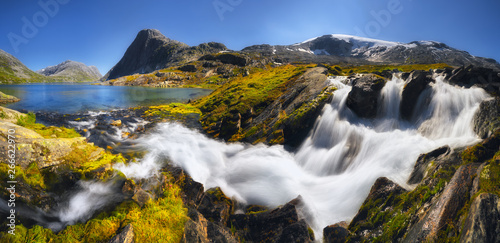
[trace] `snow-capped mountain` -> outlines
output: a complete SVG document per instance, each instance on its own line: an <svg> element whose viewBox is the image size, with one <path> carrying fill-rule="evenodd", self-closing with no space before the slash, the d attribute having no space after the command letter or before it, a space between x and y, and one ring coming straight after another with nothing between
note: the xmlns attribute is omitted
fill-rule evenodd
<svg viewBox="0 0 500 243"><path fill-rule="evenodd" d="M327 62L331 61L336 62L344 62L357 64L368 63L392 63L396 64L433 63L445 63L458 66L470 64L492 68L500 69L500 65L495 60L471 55L467 52L450 47L443 43L432 41L416 41L408 43L403 43L346 35L334 34L313 38L297 44L282 46L259 45L247 47L241 51L250 52L260 52L265 55L273 55L285 61L300 61L307 62L312 61Z"/></svg>

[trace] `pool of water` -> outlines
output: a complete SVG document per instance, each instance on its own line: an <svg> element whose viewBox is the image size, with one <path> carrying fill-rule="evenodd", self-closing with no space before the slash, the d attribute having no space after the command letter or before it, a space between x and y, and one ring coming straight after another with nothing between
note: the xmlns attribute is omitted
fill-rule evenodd
<svg viewBox="0 0 500 243"><path fill-rule="evenodd" d="M206 89L184 88L169 88L171 89L122 86L105 86L85 84L26 84L24 85L0 85L0 91L10 95L18 97L21 101L14 103L2 105L8 108L18 110L54 112L68 114L87 111L109 110L139 106L143 106L164 104L176 102L184 102L191 100L210 94L211 90Z"/></svg>

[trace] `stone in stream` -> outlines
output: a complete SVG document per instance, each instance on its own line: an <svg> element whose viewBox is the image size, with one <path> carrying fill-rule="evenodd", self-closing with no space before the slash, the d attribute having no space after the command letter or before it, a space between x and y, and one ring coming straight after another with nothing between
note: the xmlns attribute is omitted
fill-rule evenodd
<svg viewBox="0 0 500 243"><path fill-rule="evenodd" d="M429 84L434 81L432 77L432 73L426 71L416 70L408 74L408 78L406 80L405 85L403 89L402 94L400 109L400 113L402 118L408 120L412 118L414 111L416 105L419 98L424 90L430 87Z"/></svg>
<svg viewBox="0 0 500 243"><path fill-rule="evenodd" d="M381 91L384 86L386 81L382 77L372 74L368 74L355 79L352 81L353 83L352 89L349 93L347 99L347 106L355 113L360 117L365 118L373 118L377 116L378 102Z"/></svg>

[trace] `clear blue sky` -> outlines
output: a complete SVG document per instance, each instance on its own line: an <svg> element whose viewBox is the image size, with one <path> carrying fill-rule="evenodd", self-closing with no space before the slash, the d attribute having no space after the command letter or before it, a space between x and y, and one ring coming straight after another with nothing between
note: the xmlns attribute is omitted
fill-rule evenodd
<svg viewBox="0 0 500 243"><path fill-rule="evenodd" d="M97 66L103 75L120 59L139 30L146 28L158 29L167 37L192 45L213 41L222 42L231 49L238 50L252 44L291 44L325 34L345 34L358 35L391 41L408 42L416 40L433 40L443 42L452 47L468 51L473 55L493 58L500 61L500 1L494 0L485 1L403 0L316 0L309 1L283 0L188 0L181 1L161 0L128 1L124 0L81 1L73 0L41 0L40 3L51 3L49 10L45 10L37 1L18 0L14 1L2 1L0 11L0 48L12 54L34 71L69 59ZM28 28L23 32L24 18L38 30L36 34ZM12 45L9 37L15 36L17 45ZM219 12L213 5L219 6ZM57 3L57 10L52 3ZM372 13L382 16L377 18Z"/></svg>

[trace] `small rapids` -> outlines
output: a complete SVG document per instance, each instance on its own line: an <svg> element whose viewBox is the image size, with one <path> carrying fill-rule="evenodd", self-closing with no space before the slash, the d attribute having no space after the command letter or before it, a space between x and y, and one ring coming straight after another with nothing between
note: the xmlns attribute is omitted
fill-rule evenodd
<svg viewBox="0 0 500 243"><path fill-rule="evenodd" d="M148 155L140 161L140 165L116 166L128 177L144 178L158 167L160 162L167 158L185 170L197 181L203 183L206 188L220 186L226 195L246 204L256 204L274 207L284 204L300 195L305 203L304 208L299 209L301 214L318 234L325 226L344 220L349 220L355 215L376 179L382 176L387 177L404 187L418 155L447 144L453 147L465 146L480 141L471 128L472 118L481 101L489 97L482 89L476 88L465 89L447 84L440 76L422 95L418 101L412 121L403 121L399 117L402 90L405 82L396 76L383 87L379 104L379 116L374 119L360 119L345 105L351 86L344 84L346 77L335 77L329 81L338 88L330 105L327 105L309 136L295 153L288 152L281 146L252 145L237 143L225 143L211 139L195 131L186 128L179 124L167 123L158 125L156 132L142 139L142 145L148 148Z"/></svg>
<svg viewBox="0 0 500 243"><path fill-rule="evenodd" d="M360 119L345 104L351 88L346 82L346 77L337 77L330 79L331 84L337 87L332 102L324 108L322 115L318 118L312 131L297 151L289 152L282 146L251 145L240 143L226 143L212 139L176 123L160 123L153 133L138 139L140 146L147 149L147 153L138 163L120 164L114 166L129 178L142 179L157 174L166 159L183 168L194 180L204 184L205 188L220 187L226 195L245 204L255 204L273 207L285 204L300 195L305 205L298 212L320 236L324 227L337 222L350 219L355 215L376 179L384 175L404 187L419 155L445 145L456 147L469 145L479 141L472 128L473 117L481 101L489 97L482 89L476 88L465 89L448 84L439 76L416 102L415 113L410 122L400 119L400 107L402 90L405 82L396 76L387 82L380 94L378 116L374 119ZM72 196L66 206L59 210L58 218L66 224L85 220L98 209L117 199L113 195L111 184L94 182L81 184L82 190ZM82 207L81 202L85 202L90 205Z"/></svg>

